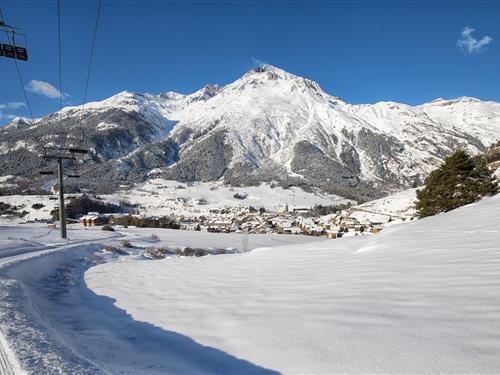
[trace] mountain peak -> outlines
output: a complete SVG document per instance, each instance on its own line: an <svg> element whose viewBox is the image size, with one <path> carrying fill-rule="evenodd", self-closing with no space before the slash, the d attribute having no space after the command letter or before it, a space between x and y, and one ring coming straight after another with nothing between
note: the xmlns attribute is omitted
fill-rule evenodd
<svg viewBox="0 0 500 375"><path fill-rule="evenodd" d="M263 64L259 66L250 70L247 74L248 75L267 73L267 78L275 80L278 79L288 80L289 79L297 78L297 76L287 72L280 68L273 66L269 64Z"/></svg>
<svg viewBox="0 0 500 375"><path fill-rule="evenodd" d="M160 98L168 100L172 100L176 101L185 98L185 95L172 91L167 91L169 92L160 93L159 96Z"/></svg>
<svg viewBox="0 0 500 375"><path fill-rule="evenodd" d="M423 106L427 105L436 106L447 106L455 104L472 103L480 103L481 101L482 100L473 97L464 96L451 99L438 98L431 101L431 102L423 104Z"/></svg>
<svg viewBox="0 0 500 375"><path fill-rule="evenodd" d="M22 117L17 116L12 119L8 125L6 125L4 129L9 128L16 128L27 127L29 124L30 126L30 121L28 118Z"/></svg>
<svg viewBox="0 0 500 375"><path fill-rule="evenodd" d="M192 101L196 101L201 100L205 101L213 97L219 93L222 90L220 86L216 84L209 84L207 85L206 85L201 89L190 95L189 96L191 100Z"/></svg>

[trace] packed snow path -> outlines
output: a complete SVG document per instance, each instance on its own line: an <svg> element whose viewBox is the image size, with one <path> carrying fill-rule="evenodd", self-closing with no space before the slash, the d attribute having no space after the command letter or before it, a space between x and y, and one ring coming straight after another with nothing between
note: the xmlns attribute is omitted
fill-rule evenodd
<svg viewBox="0 0 500 375"><path fill-rule="evenodd" d="M14 355L10 350L9 346L4 338L0 332L0 375L14 375L22 371L18 364L16 359Z"/></svg>
<svg viewBox="0 0 500 375"><path fill-rule="evenodd" d="M192 259L174 258L148 262L125 259L91 268L86 274L86 282L96 294L116 299L116 305L138 320L191 337L199 343L213 347L262 367L286 373L496 373L500 368L500 195L451 212L416 222L390 227L378 235L256 250L250 253Z"/></svg>
<svg viewBox="0 0 500 375"><path fill-rule="evenodd" d="M108 233L94 229L86 231L75 228L69 232L72 240L57 240L57 233L52 233L40 243L41 233L48 233L44 227L0 227L0 255L5 254L0 264L0 374L25 373L68 373L75 374L120 373L136 374L169 373L272 373L266 369L212 347L201 345L186 336L145 323L136 321L128 314L115 306L113 300L95 294L83 283L83 274L89 268L113 255L100 252L105 242L116 242L117 238L127 236L136 244L152 242L151 233L157 234L168 239L157 244L200 246L210 244L220 247L241 245L243 236L166 230L136 229L130 228L123 233ZM249 249L265 245L273 246L298 241L289 236L269 235L256 235L248 240ZM319 241L313 238L300 237L299 241Z"/></svg>

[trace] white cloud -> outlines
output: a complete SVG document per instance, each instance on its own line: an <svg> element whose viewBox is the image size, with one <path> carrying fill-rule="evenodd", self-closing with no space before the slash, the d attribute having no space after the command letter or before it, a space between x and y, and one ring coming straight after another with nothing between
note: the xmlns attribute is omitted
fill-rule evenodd
<svg viewBox="0 0 500 375"><path fill-rule="evenodd" d="M25 106L27 104L20 102L9 102L11 103L0 104L0 110L5 109L18 109Z"/></svg>
<svg viewBox="0 0 500 375"><path fill-rule="evenodd" d="M50 98L59 98L60 94L59 90L49 83L44 81L35 80L31 80L27 86L27 90ZM62 98L65 99L69 97L69 95L65 93L62 93Z"/></svg>
<svg viewBox="0 0 500 375"><path fill-rule="evenodd" d="M1 110L0 112L0 120L11 120L16 117L16 116L9 114L3 114Z"/></svg>
<svg viewBox="0 0 500 375"><path fill-rule="evenodd" d="M9 121L15 118L16 116L11 114L3 113L3 110L15 110L25 106L25 103L19 102L10 102L8 103L0 104L0 120L7 120Z"/></svg>
<svg viewBox="0 0 500 375"><path fill-rule="evenodd" d="M252 64L255 66L259 66L267 64L267 63L262 60L258 59L254 57L252 57L251 60L252 60Z"/></svg>
<svg viewBox="0 0 500 375"><path fill-rule="evenodd" d="M487 46L494 40L489 36L485 36L479 40L473 37L472 35L475 31L475 29L468 26L466 26L461 33L461 37L457 41L458 46L464 53L469 54L480 53L486 50Z"/></svg>

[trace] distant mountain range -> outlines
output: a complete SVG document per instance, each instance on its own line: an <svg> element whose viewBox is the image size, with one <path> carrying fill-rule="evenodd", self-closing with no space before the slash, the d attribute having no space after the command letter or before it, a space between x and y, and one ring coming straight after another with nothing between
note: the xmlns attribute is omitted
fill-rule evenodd
<svg viewBox="0 0 500 375"><path fill-rule="evenodd" d="M79 162L77 168L82 177L76 184L99 192L112 192L120 186L146 180L149 176L158 175L179 181L222 180L232 184L252 184L273 180L285 185L299 185L307 189L318 188L344 196L365 199L422 183L428 173L456 148L464 148L473 153L481 152L500 137L500 103L483 101L467 97L450 100L438 99L417 107L393 102L381 102L374 104L352 105L324 92L317 83L269 65L264 65L249 71L236 81L225 86L209 85L190 95L168 92L158 95L122 92L106 100L87 104L82 112L81 107L68 107L30 123L18 118L0 130L0 174L27 177L31 188L40 187L47 182L37 173L47 165L40 156L42 145L61 144L90 148L91 152Z"/></svg>

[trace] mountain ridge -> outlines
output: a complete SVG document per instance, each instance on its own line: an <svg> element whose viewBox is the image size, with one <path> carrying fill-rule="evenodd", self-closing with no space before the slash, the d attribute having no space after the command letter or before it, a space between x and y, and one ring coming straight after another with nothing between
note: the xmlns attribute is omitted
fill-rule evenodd
<svg viewBox="0 0 500 375"><path fill-rule="evenodd" d="M28 124L16 119L0 131L4 140L0 142L0 162L17 161L18 167L5 167L2 173L31 176L41 164L34 161L41 145L62 143L88 147L91 153L78 167L86 177L80 184L98 191L106 190L98 179L112 180L119 184L144 181L151 173L182 181L205 180L222 180L234 184L253 184L273 180L306 188L318 188L349 197L368 198L421 183L427 174L455 149L464 148L472 153L479 153L500 137L500 103L465 97L448 100L441 99L415 106L390 101L371 104L350 104L323 91L318 83L269 65L264 65L249 71L235 81L223 86L209 84L188 96L170 91L158 94L121 92L105 100L86 104L82 120L80 106L66 108ZM21 166L18 160L29 160Z"/></svg>

